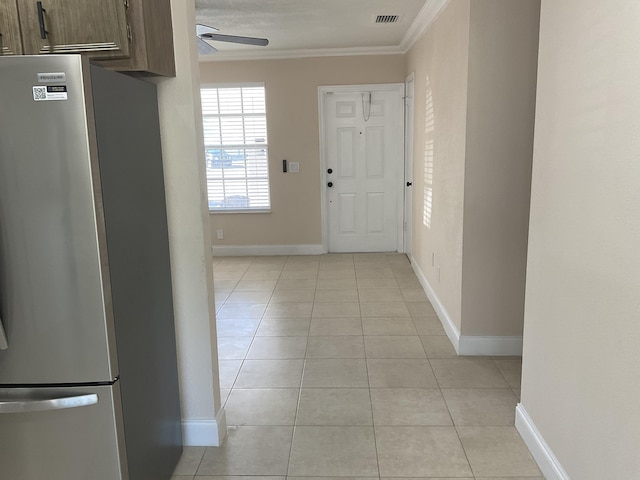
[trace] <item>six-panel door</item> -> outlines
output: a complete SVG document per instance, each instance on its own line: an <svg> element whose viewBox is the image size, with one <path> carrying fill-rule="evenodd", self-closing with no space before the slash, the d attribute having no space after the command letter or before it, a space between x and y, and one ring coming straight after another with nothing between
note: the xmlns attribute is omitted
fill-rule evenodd
<svg viewBox="0 0 640 480"><path fill-rule="evenodd" d="M403 167L402 144L402 94L395 90L374 91L369 95L364 85L362 92L336 92L324 96L324 141L327 172L325 173L328 223L329 252L395 252L398 248L399 227L401 218L399 194L402 190Z"/></svg>

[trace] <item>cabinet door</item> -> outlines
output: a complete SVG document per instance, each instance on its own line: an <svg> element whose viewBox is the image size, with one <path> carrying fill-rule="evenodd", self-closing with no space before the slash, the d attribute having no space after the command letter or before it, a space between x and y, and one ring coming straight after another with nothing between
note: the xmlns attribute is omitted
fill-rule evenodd
<svg viewBox="0 0 640 480"><path fill-rule="evenodd" d="M24 50L24 54L65 53L89 53L92 58L119 58L129 56L129 47L127 18L125 0L41 0L43 12L39 14L38 2L34 0L18 0Z"/></svg>
<svg viewBox="0 0 640 480"><path fill-rule="evenodd" d="M172 27L171 5L169 0L137 0L129 2L128 17L132 32L132 43L130 47L131 55L126 59L97 59L94 63L113 70L131 72L143 72L150 74L169 76L175 76L175 66Z"/></svg>
<svg viewBox="0 0 640 480"><path fill-rule="evenodd" d="M22 54L22 47L20 35L19 20L17 6L15 0L0 0L0 55L17 55Z"/></svg>

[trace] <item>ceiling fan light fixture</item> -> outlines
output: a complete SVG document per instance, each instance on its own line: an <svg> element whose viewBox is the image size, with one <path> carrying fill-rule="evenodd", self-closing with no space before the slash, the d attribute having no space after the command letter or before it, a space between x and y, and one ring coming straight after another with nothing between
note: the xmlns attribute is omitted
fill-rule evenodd
<svg viewBox="0 0 640 480"><path fill-rule="evenodd" d="M216 53L218 50L200 37L197 38L198 49L198 53L201 55L207 55Z"/></svg>
<svg viewBox="0 0 640 480"><path fill-rule="evenodd" d="M217 41L256 46L266 46L269 44L269 40L265 38L248 37L244 36L229 35L217 33L219 31L217 28L202 24L196 24L196 33L198 40L198 50L201 55L206 55L217 52L218 50L205 40L213 41Z"/></svg>
<svg viewBox="0 0 640 480"><path fill-rule="evenodd" d="M214 33L220 31L217 28L202 24L196 24L196 35L199 37L205 34L210 33Z"/></svg>
<svg viewBox="0 0 640 480"><path fill-rule="evenodd" d="M262 46L266 46L270 43L268 39L252 37L248 37L232 35L227 35L215 33L205 33L200 36L200 38L210 40L250 45Z"/></svg>

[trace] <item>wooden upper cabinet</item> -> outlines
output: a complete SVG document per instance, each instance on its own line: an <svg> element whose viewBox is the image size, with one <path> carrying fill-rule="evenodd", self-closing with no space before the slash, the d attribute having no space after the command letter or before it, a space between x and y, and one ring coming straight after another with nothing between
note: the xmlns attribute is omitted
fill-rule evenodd
<svg viewBox="0 0 640 480"><path fill-rule="evenodd" d="M128 0L128 16L131 33L130 56L126 59L99 59L93 63L118 71L131 72L167 76L175 76L175 64L172 23L170 0Z"/></svg>
<svg viewBox="0 0 640 480"><path fill-rule="evenodd" d="M93 58L120 58L130 56L130 47L128 33L127 8L124 0L44 0L40 2L33 0L18 0L18 6L25 54L67 53L87 53Z"/></svg>
<svg viewBox="0 0 640 480"><path fill-rule="evenodd" d="M31 55L46 54L77 53L84 54L103 67L118 71L167 76L175 76L175 65L170 0L0 0L0 55L27 54Z"/></svg>
<svg viewBox="0 0 640 480"><path fill-rule="evenodd" d="M0 55L17 55L22 54L22 46L19 23L19 19L16 0L0 0Z"/></svg>

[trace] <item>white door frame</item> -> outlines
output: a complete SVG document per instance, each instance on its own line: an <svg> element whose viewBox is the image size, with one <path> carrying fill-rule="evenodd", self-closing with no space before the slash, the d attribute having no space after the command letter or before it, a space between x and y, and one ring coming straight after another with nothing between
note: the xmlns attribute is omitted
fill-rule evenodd
<svg viewBox="0 0 640 480"><path fill-rule="evenodd" d="M405 83L391 83L389 84L370 84L350 85L318 86L318 103L320 136L319 141L320 146L321 188L321 210L322 232L322 246L324 254L329 251L329 236L326 187L327 179L327 154L325 150L326 134L324 126L325 115L323 97L330 92L335 93L352 93L382 91L397 92L400 98L405 97ZM404 251L404 206L405 188L403 183L401 187L397 189L397 245L398 251ZM404 152L402 151L399 156L403 161L397 164L396 176L397 180L404 179L402 173L404 169ZM399 112L399 123L404 124L404 107ZM400 140L397 144L404 150L404 142Z"/></svg>
<svg viewBox="0 0 640 480"><path fill-rule="evenodd" d="M405 164L404 189L405 193L404 198L404 239L403 250L407 255L411 256L412 252L412 231L413 209L413 149L414 134L415 78L415 72L413 72L405 79ZM412 183L411 187L407 187L407 183Z"/></svg>

